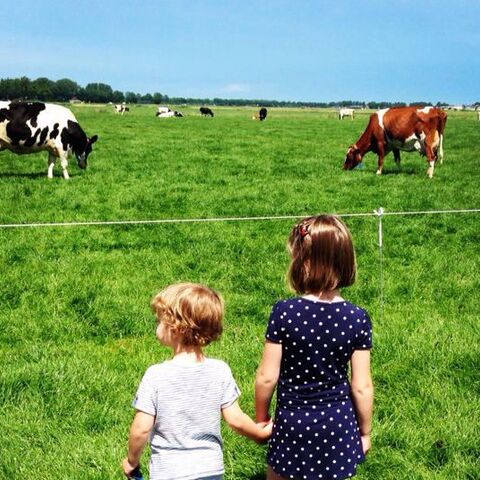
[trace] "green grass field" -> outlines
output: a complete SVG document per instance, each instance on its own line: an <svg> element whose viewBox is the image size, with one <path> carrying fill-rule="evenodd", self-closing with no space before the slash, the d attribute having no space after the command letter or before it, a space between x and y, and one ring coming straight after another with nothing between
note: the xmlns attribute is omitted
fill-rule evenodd
<svg viewBox="0 0 480 480"><path fill-rule="evenodd" d="M155 341L150 299L163 286L176 281L204 282L222 292L227 308L224 336L206 352L229 362L242 392L241 406L253 415L253 384L271 304L289 294L284 277L288 263L285 244L294 219L117 226L97 226L0 229L0 433L0 479L121 479L119 463L125 454L128 429L133 413L129 405L146 366L166 359L169 353ZM376 177L376 157L368 153L364 169L345 173L341 168L347 147L355 142L367 123L368 114L361 112L355 120L337 121L334 111L270 109L266 122L251 121L255 108L214 108L215 118L201 118L196 109L180 107L186 118L157 119L154 106L133 107L127 116L114 115L111 107L79 106L73 109L86 133L100 135L86 171L79 170L72 158L69 168L71 181L64 181L58 167L53 181L46 178L47 153L25 156L2 152L0 166L0 224L14 223L239 217L371 212L381 206L390 211L479 208L480 124L471 112L449 113L445 137L445 162L430 181L426 175L427 162L416 154L403 154L400 171L389 154L382 177ZM480 302L479 293L480 213L384 217L384 306L380 302L380 271L376 217L346 217L357 248L358 282L343 294L368 309L374 322L373 372L376 389L373 448L356 478L383 480L440 479L449 480L480 479ZM224 428L226 479L263 479L265 449Z"/></svg>

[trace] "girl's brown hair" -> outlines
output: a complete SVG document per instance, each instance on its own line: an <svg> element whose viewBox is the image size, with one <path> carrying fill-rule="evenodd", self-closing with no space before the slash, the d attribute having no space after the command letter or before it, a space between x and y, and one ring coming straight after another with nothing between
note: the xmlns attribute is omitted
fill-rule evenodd
<svg viewBox="0 0 480 480"><path fill-rule="evenodd" d="M288 274L288 279L291 287L298 293L318 293L324 291L328 291L352 285L355 280L356 271L355 254L351 235L345 224L338 217L331 215L319 215L305 218L298 223L292 230L288 242L288 248L292 259Z"/></svg>
<svg viewBox="0 0 480 480"><path fill-rule="evenodd" d="M183 345L188 346L204 346L219 338L223 329L222 324L224 313L224 301L218 293L204 285L192 283L179 283L170 286L158 293L151 302L152 309L156 316L158 323L162 322L171 330L172 334L180 337Z"/></svg>

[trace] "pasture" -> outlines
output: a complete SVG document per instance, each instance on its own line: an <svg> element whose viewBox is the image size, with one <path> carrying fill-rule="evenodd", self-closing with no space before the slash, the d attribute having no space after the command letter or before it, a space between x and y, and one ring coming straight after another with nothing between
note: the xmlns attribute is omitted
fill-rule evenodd
<svg viewBox="0 0 480 480"><path fill-rule="evenodd" d="M168 283L184 280L203 282L219 290L226 299L225 331L220 341L208 347L206 354L229 362L242 392L240 402L245 411L253 415L253 384L271 304L289 294L284 278L288 263L285 244L294 219L113 226L80 226L10 229L0 227L0 421L1 441L0 479L119 479L132 413L130 403L147 365L167 359L169 352L154 340L154 320L149 308L150 297ZM390 211L479 208L480 125L472 112L449 112L445 136L445 161L430 181L426 176L427 162L417 154L403 154L400 171L389 154L382 177L376 176L376 155L367 154L364 169L346 172L341 169L347 147L355 142L367 124L368 112L359 111L354 120L337 121L337 112L311 109L269 109L266 122L251 121L255 108L214 108L215 118L202 118L197 109L176 107L185 118L156 119L154 106L132 106L124 116L115 115L111 106L76 106L72 109L87 135L99 134L86 171L81 171L71 158L67 183L56 167L54 180L46 179L47 153L23 156L0 152L0 224L18 223L242 217L370 212L381 206ZM480 214L452 214L384 217L384 306L380 304L380 271L376 217L346 217L357 249L358 281L343 294L369 311L374 325L373 375L376 389L372 451L359 469L358 480L480 479L480 352L479 293ZM226 480L262 480L265 448L258 446L224 428Z"/></svg>

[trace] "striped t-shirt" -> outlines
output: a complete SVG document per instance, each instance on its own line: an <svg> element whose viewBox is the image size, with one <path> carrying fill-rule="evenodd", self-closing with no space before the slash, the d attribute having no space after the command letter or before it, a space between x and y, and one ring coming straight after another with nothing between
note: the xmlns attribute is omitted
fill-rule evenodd
<svg viewBox="0 0 480 480"><path fill-rule="evenodd" d="M240 394L229 367L224 361L205 358L204 362L193 364L184 364L171 360L149 367L143 377L132 405L136 409L156 417L150 440L151 445L150 480L188 480L222 474L224 470L220 427L221 419L221 409L232 405Z"/></svg>

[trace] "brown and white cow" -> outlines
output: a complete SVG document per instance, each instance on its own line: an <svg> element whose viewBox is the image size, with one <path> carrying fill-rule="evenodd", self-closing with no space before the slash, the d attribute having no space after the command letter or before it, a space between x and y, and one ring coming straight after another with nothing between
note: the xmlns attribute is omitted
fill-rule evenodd
<svg viewBox="0 0 480 480"><path fill-rule="evenodd" d="M436 158L443 164L443 137L447 116L443 110L433 107L418 108L414 107L385 108L371 115L368 126L357 142L348 148L343 168L352 169L361 163L363 157L367 152L372 151L378 155L378 168L376 174L381 175L385 156L392 150L397 164L400 165L400 150L411 152L416 151L425 156L429 165L427 172L428 176L432 179Z"/></svg>

